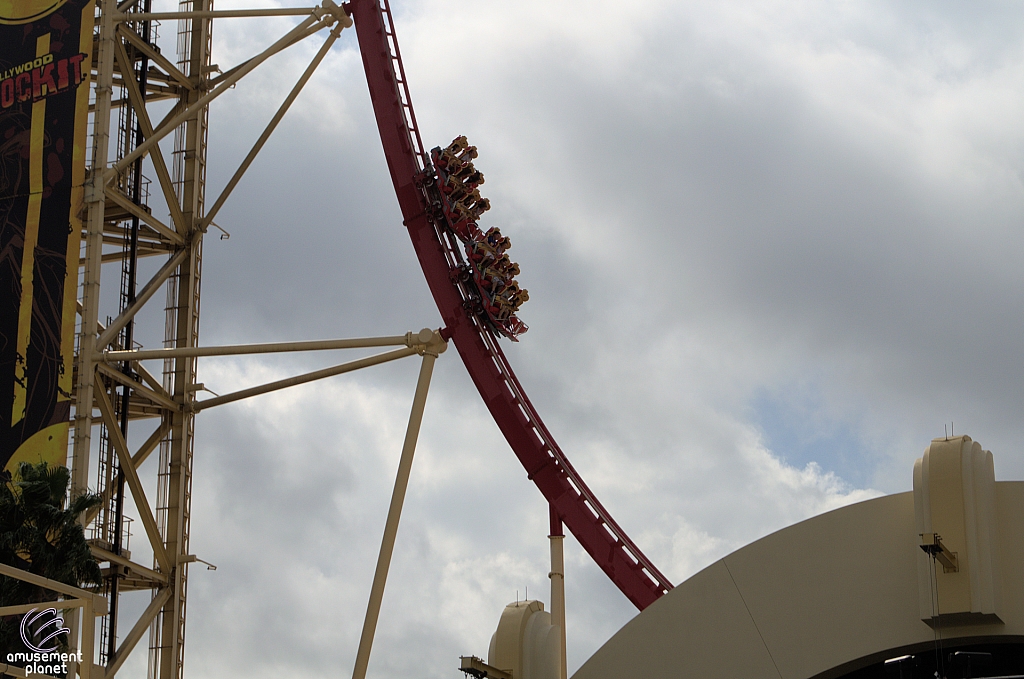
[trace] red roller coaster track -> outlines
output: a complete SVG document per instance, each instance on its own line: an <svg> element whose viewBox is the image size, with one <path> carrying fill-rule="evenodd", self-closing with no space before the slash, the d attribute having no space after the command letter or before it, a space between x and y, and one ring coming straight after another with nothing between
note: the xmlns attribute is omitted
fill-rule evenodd
<svg viewBox="0 0 1024 679"><path fill-rule="evenodd" d="M378 128L403 217L428 285L446 325L445 332L453 341L471 377L497 425L535 484L582 546L633 604L642 610L674 586L670 583L620 528L570 464L532 406L505 357L492 330L469 311L467 292L452 274L458 265L460 245L436 221L428 193L421 186L424 168L431 172L415 117L387 0L354 0L345 6L354 21Z"/></svg>

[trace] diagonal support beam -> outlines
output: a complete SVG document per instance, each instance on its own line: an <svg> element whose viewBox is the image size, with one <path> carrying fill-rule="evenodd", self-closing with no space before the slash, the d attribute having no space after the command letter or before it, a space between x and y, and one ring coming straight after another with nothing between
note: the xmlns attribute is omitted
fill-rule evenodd
<svg viewBox="0 0 1024 679"><path fill-rule="evenodd" d="M95 605L97 609L105 611L107 607L107 602L106 598L83 589L40 576L15 567L0 563L0 574L38 586L48 590L58 592L62 594L80 599Z"/></svg>
<svg viewBox="0 0 1024 679"><path fill-rule="evenodd" d="M209 87L215 87L228 78L233 76L237 71L247 65L253 59L249 59L236 65L220 74L216 77L211 79L208 84ZM323 29L327 24L314 24L303 33L299 33L292 37L290 43L283 47L286 48L311 36ZM339 7L339 12L343 12Z"/></svg>
<svg viewBox="0 0 1024 679"><path fill-rule="evenodd" d="M292 44L293 37L303 33L320 20L314 9L314 14L306 18L284 36L261 53L251 59L241 68L215 88L165 123L143 142L111 167L113 175L122 171L138 158L146 154L164 137L176 128L180 124L195 115L216 98L232 87L235 83L270 57Z"/></svg>
<svg viewBox="0 0 1024 679"><path fill-rule="evenodd" d="M106 197L155 230L176 245L184 245L184 240L179 234L156 218L150 213L132 201L114 186L106 186L105 191Z"/></svg>
<svg viewBox="0 0 1024 679"><path fill-rule="evenodd" d="M146 441L132 457L132 463L135 469L139 468L151 453L166 436L170 430L171 426L169 418L164 418L161 423L154 431ZM114 486L108 486L101 495L102 503L86 512L80 522L84 526L88 526L100 512L100 508L108 503L114 491Z"/></svg>
<svg viewBox="0 0 1024 679"><path fill-rule="evenodd" d="M166 397L147 387L141 383L127 376L120 371L103 363L97 363L96 367L101 373L123 385L125 385L151 401L155 404L163 407L173 412L180 411L181 407L170 398Z"/></svg>
<svg viewBox="0 0 1024 679"><path fill-rule="evenodd" d="M179 98L155 127L154 129L163 129L168 124L170 120L184 109L183 103L184 99Z"/></svg>
<svg viewBox="0 0 1024 679"><path fill-rule="evenodd" d="M207 213L200 223L200 230L205 231L212 222L219 211L253 161L288 110L337 39L345 25L340 22L332 31L288 95L276 113ZM349 19L348 26L353 22Z"/></svg>
<svg viewBox="0 0 1024 679"><path fill-rule="evenodd" d="M160 426L158 426L146 441L132 457L132 464L136 469L143 464L150 454L165 437L170 430L171 426L169 419L164 419Z"/></svg>
<svg viewBox="0 0 1024 679"><path fill-rule="evenodd" d="M172 398L170 394L165 390L161 381L153 375L139 362L133 362L132 367L140 376L145 383L149 385L152 390L168 398Z"/></svg>
<svg viewBox="0 0 1024 679"><path fill-rule="evenodd" d="M101 351L108 345L116 339L117 335L135 315L149 300L158 289L185 259L191 249L187 246L177 251L158 271L137 294L135 301L130 306L120 313L100 335L95 344L96 349Z"/></svg>
<svg viewBox="0 0 1024 679"><path fill-rule="evenodd" d="M168 578L165 574L152 570L128 559L100 547L94 545L90 545L90 550L93 556L99 561L106 561L127 567L134 574L163 585L167 584Z"/></svg>
<svg viewBox="0 0 1024 679"><path fill-rule="evenodd" d="M400 520L409 481L413 459L434 364L438 354L447 348L439 336L435 336L435 349L424 353L393 491L370 594L352 676L355 679L365 679L368 664Z"/></svg>
<svg viewBox="0 0 1024 679"><path fill-rule="evenodd" d="M164 573L170 573L172 564L166 552L159 530L132 459L116 419L114 411L105 389L99 387L95 391L102 418L107 428L110 440L114 446L119 462L132 493L138 511L145 528L157 562Z"/></svg>
<svg viewBox="0 0 1024 679"><path fill-rule="evenodd" d="M172 395L164 389L163 385L144 368L140 363L132 361L132 367L149 387L144 386L139 389L145 393L151 393L156 395L156 397L175 404L174 410L180 410L180 405L174 400Z"/></svg>
<svg viewBox="0 0 1024 679"><path fill-rule="evenodd" d="M118 31L125 39L157 65L164 69L167 74L183 87L189 90L195 90L194 86L187 76L178 69L174 64L148 43L131 28L125 24L119 24ZM134 13L131 17L133 21L140 21Z"/></svg>
<svg viewBox="0 0 1024 679"><path fill-rule="evenodd" d="M194 413L204 409L285 388L298 385L398 359L413 355L420 352L414 347L397 350L285 379L231 393L218 397L196 402L190 406Z"/></svg>
<svg viewBox="0 0 1024 679"><path fill-rule="evenodd" d="M138 84L134 76L134 66L127 56L123 43L119 40L114 40L115 56L121 70L123 83L126 87L131 105L135 111L138 123L146 139L152 138L154 131ZM151 149L150 158L155 170L174 225L178 233L185 233L187 228L177 195L160 148L158 144L154 144Z"/></svg>
<svg viewBox="0 0 1024 679"><path fill-rule="evenodd" d="M103 673L104 679L110 679L119 670L142 637L148 630L152 621L170 598L172 593L172 588L164 587L152 600L149 605L124 639Z"/></svg>

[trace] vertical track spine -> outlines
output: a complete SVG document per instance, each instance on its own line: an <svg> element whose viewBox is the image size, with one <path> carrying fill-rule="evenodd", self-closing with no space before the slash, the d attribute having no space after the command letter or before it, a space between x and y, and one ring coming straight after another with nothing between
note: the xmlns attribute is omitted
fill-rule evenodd
<svg viewBox="0 0 1024 679"><path fill-rule="evenodd" d="M427 217L431 206L430 192L415 181L430 164L422 146L394 28L388 0L353 0L354 18L381 139L403 215L424 274L450 334L472 378L503 434L546 499L557 509L567 527L610 578L638 608L643 609L674 586L639 549L606 510L566 458L536 412L514 374L490 329L465 310L469 293L456 282L452 265L461 258L444 228Z"/></svg>

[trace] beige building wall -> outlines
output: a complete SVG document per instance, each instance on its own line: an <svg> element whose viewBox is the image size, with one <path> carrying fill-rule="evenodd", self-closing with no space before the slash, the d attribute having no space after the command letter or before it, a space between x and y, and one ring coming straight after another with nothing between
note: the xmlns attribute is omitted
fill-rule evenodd
<svg viewBox="0 0 1024 679"><path fill-rule="evenodd" d="M906 492L851 505L788 527L734 552L685 581L629 622L573 675L577 679L671 678L734 679L827 679L903 653L933 647L935 631L922 619L919 589L919 538L914 493ZM990 531L999 618L939 627L943 639L996 637L1020 642L1024 635L1024 481L994 483L995 512ZM938 576L951 582L972 576L966 571Z"/></svg>

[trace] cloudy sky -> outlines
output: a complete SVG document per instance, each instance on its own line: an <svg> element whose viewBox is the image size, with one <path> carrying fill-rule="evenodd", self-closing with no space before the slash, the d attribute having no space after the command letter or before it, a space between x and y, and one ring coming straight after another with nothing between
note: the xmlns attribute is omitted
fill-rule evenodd
<svg viewBox="0 0 1024 679"><path fill-rule="evenodd" d="M425 143L433 147L463 133L477 146L492 208L483 222L509 233L531 299L520 315L532 327L519 344L503 345L529 395L569 458L628 533L675 583L755 538L843 504L911 488L913 460L950 424L995 453L997 479L1024 479L1021 439L1024 219L1024 5L1007 2L643 2L394 0L395 21ZM418 368L417 358L203 412L197 421L191 550L219 570L191 570L186 671L191 678L347 676L351 669ZM345 32L217 220L232 238L205 243L201 337L207 344L399 334L440 324L401 222L376 130L353 30ZM484 655L503 607L518 596L548 600L546 505L490 419L454 350L437 364L368 676L458 677L458 655ZM319 35L272 60L215 104L211 112L209 194L215 196L322 41ZM567 617L570 673L637 612L574 542L567 538ZM254 360L205 360L199 380L219 393L347 360L336 353ZM224 20L215 28L214 59L225 70L281 36L295 20ZM162 27L165 53L172 53L174 26ZM129 669L141 677L146 661L140 653Z"/></svg>

